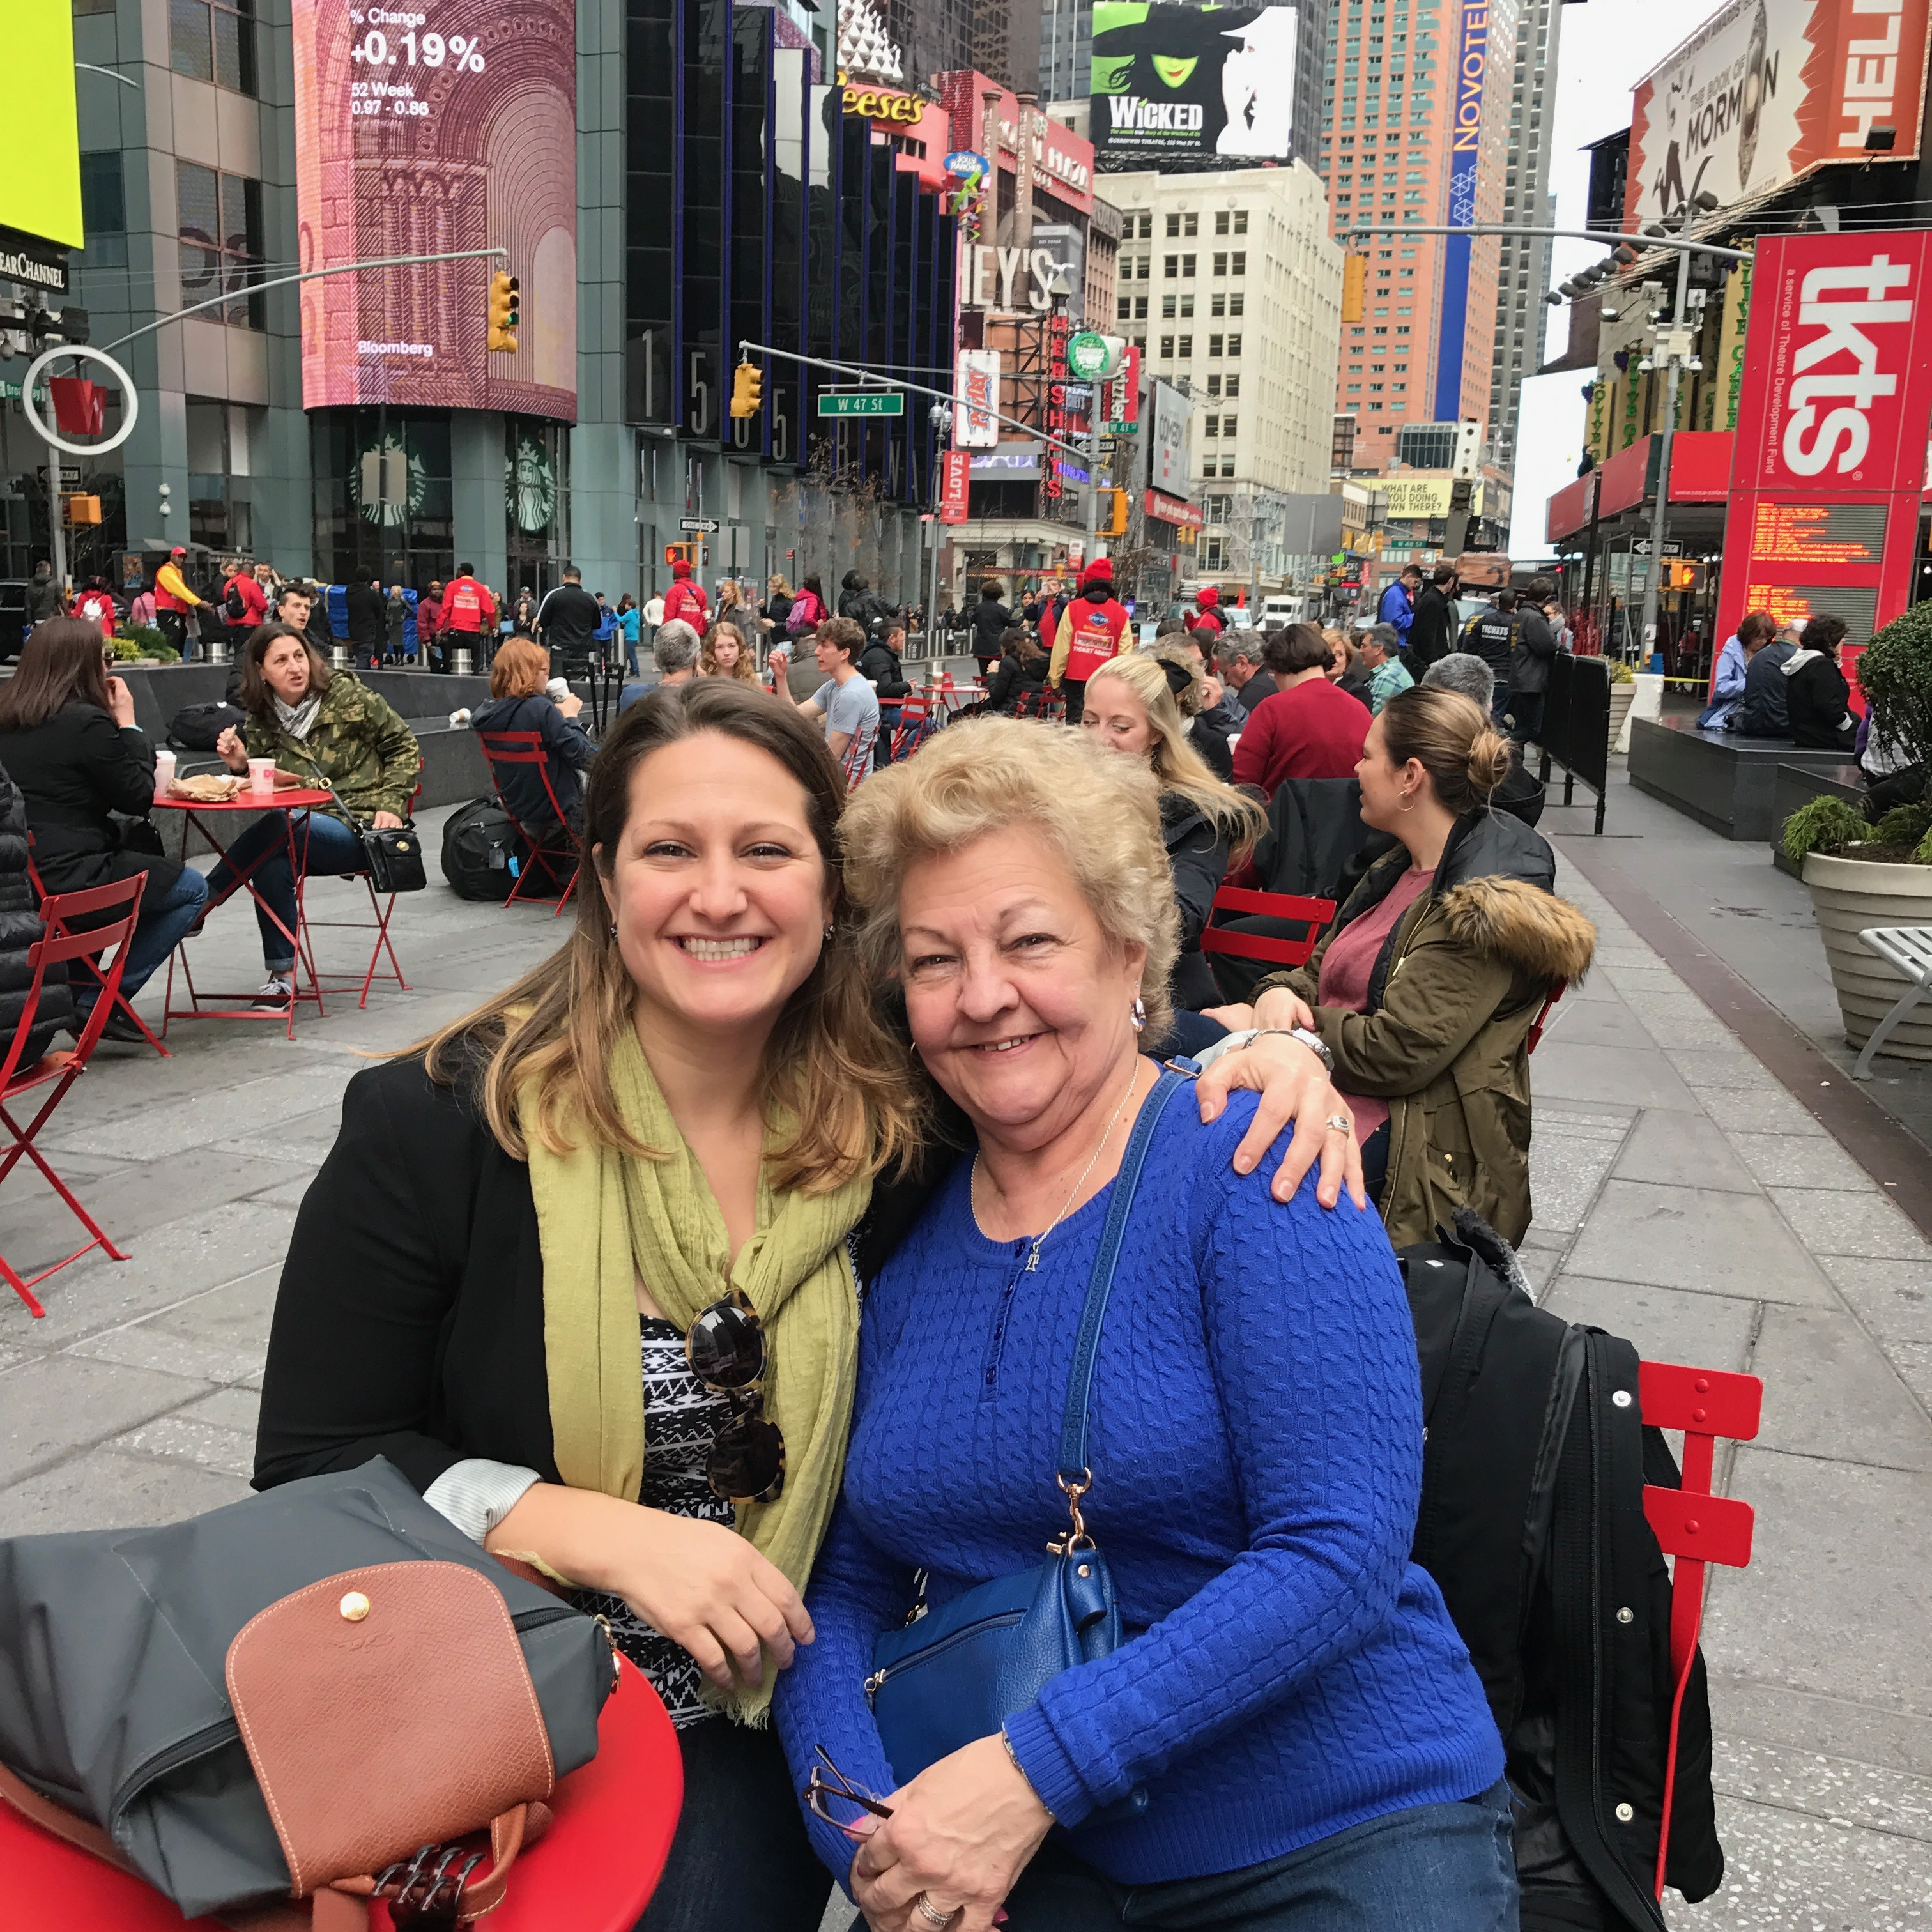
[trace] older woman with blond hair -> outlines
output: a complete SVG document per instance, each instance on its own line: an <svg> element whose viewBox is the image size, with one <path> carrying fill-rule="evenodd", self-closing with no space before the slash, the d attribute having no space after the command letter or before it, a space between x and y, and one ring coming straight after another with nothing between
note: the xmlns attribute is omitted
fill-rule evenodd
<svg viewBox="0 0 1932 1932"><path fill-rule="evenodd" d="M1408 1559L1421 1480L1422 1430L1413 1334L1400 1278L1379 1226L1348 1205L1324 1215L1306 1189L1281 1205L1228 1165L1246 1102L1206 1125L1142 1046L1163 1022L1179 936L1155 773L1144 758L1102 756L1098 734L990 718L958 726L863 788L845 814L846 881L862 912L861 946L903 984L912 1042L927 1075L967 1118L975 1157L959 1162L869 1286L842 1496L806 1598L817 1637L782 1686L776 1715L819 1850L877 1929L985 1932L1003 1904L1018 1930L1135 1924L1257 1932L1373 1925L1383 1932L1502 1932L1516 1922L1509 1792L1485 1695L1431 1580ZM945 1630L1034 1571L1055 1533L1082 1634L1074 1660L1009 1674L984 1694L941 1645L901 1662L922 1627Z"/></svg>
<svg viewBox="0 0 1932 1932"><path fill-rule="evenodd" d="M1089 679L1081 727L1100 746L1144 760L1158 783L1160 815L1180 914L1179 954L1173 975L1174 995L1180 1006L1198 1009L1214 1005L1221 997L1200 946L1201 935L1208 922L1214 897L1230 866L1244 860L1267 825L1264 812L1252 800L1218 778L1184 735L1182 709L1164 660L1136 652L1112 658ZM1186 674L1191 692L1199 682L1191 667L1175 665Z"/></svg>

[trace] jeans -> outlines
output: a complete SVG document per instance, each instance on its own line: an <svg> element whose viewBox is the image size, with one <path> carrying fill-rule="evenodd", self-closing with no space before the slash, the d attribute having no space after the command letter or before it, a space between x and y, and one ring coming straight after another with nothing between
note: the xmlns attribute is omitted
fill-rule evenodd
<svg viewBox="0 0 1932 1932"><path fill-rule="evenodd" d="M126 950L120 990L122 997L130 998L160 965L198 919L210 892L208 879L191 867L184 868L168 892L151 907L144 908ZM75 1001L77 1012L83 1016L92 1009L95 990L91 982L82 985L76 975Z"/></svg>
<svg viewBox="0 0 1932 1932"><path fill-rule="evenodd" d="M1362 1144L1361 1150L1365 1190L1372 1204L1378 1202L1386 1178L1391 1140L1391 1122L1385 1119Z"/></svg>
<svg viewBox="0 0 1932 1932"><path fill-rule="evenodd" d="M777 1731L753 1730L720 1718L706 1720L679 1732L685 1780L684 1808L656 1892L634 1932L817 1932L832 1883L811 1846Z"/></svg>
<svg viewBox="0 0 1932 1932"><path fill-rule="evenodd" d="M1539 742L1543 726L1546 694L1544 692L1514 692L1510 694L1509 709L1514 721L1509 734L1519 747L1534 740Z"/></svg>
<svg viewBox="0 0 1932 1932"><path fill-rule="evenodd" d="M295 964L292 934L296 925L296 882L287 854L280 814L268 814L241 834L207 877L207 891L218 899L234 890L239 875L262 854L271 854L250 876L250 882L287 930L279 929L260 902L256 908L266 967L272 974L287 974ZM297 858L304 855L306 836L306 872L344 876L367 870L358 836L344 822L318 812L302 811L288 814Z"/></svg>
<svg viewBox="0 0 1932 1932"><path fill-rule="evenodd" d="M1144 1927L1163 1932L1516 1932L1518 1905L1508 1787L1501 1780L1487 1792L1464 1801L1414 1806L1374 1818L1273 1861L1208 1877L1128 1887L1106 1879L1057 1844L1049 1843L1030 1864L1006 1901L1010 1932L1099 1932L1101 1928Z"/></svg>
<svg viewBox="0 0 1932 1932"><path fill-rule="evenodd" d="M1085 680L1076 680L1063 677L1060 688L1066 701L1065 722L1070 726L1079 724L1083 716Z"/></svg>

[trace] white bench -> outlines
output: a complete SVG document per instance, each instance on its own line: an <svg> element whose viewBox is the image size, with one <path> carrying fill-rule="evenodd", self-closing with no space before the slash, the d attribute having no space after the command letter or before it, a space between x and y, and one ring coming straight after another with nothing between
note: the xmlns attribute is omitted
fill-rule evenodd
<svg viewBox="0 0 1932 1932"><path fill-rule="evenodd" d="M1897 969L1911 983L1910 988L1873 1030L1853 1068L1854 1079L1868 1078L1871 1060L1885 1041L1932 988L1932 927L1866 928L1858 933L1862 944Z"/></svg>

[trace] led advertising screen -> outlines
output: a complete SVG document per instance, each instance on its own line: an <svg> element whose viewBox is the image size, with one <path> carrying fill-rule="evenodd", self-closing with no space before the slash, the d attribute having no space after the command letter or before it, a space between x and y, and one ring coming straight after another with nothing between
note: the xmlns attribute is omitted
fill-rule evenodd
<svg viewBox="0 0 1932 1932"><path fill-rule="evenodd" d="M10 0L7 10L8 50L18 74L33 79L14 89L9 101L8 160L0 171L0 277L64 292L66 281L59 250L83 245L74 58L72 0Z"/></svg>
<svg viewBox="0 0 1932 1932"><path fill-rule="evenodd" d="M364 260L502 247L505 256L327 277L300 285L304 406L393 403L506 411L574 421L576 412L576 0L526 0L510 10L472 0L423 0L388 6L360 0L292 0L300 266L305 269ZM488 290L492 270L507 272L520 282L517 350L487 352Z"/></svg>
<svg viewBox="0 0 1932 1932"><path fill-rule="evenodd" d="M1113 168L1160 166L1164 160L1199 166L1220 158L1286 160L1291 153L1298 10L1294 6L1202 7L1148 3L1148 0L1096 0L1093 9L1090 135L1096 153Z"/></svg>

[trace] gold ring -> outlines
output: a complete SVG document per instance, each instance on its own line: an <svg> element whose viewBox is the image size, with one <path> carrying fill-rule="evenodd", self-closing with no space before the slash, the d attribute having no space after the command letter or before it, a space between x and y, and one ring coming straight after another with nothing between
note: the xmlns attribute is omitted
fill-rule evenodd
<svg viewBox="0 0 1932 1932"><path fill-rule="evenodd" d="M925 1922L942 1932L958 1916L959 1908L950 1912L941 1913L932 1903L927 1894L922 1892L914 1901L916 1910Z"/></svg>
<svg viewBox="0 0 1932 1932"><path fill-rule="evenodd" d="M1352 1120L1348 1117L1340 1114L1327 1118L1325 1126L1330 1131L1347 1133L1352 1132Z"/></svg>

